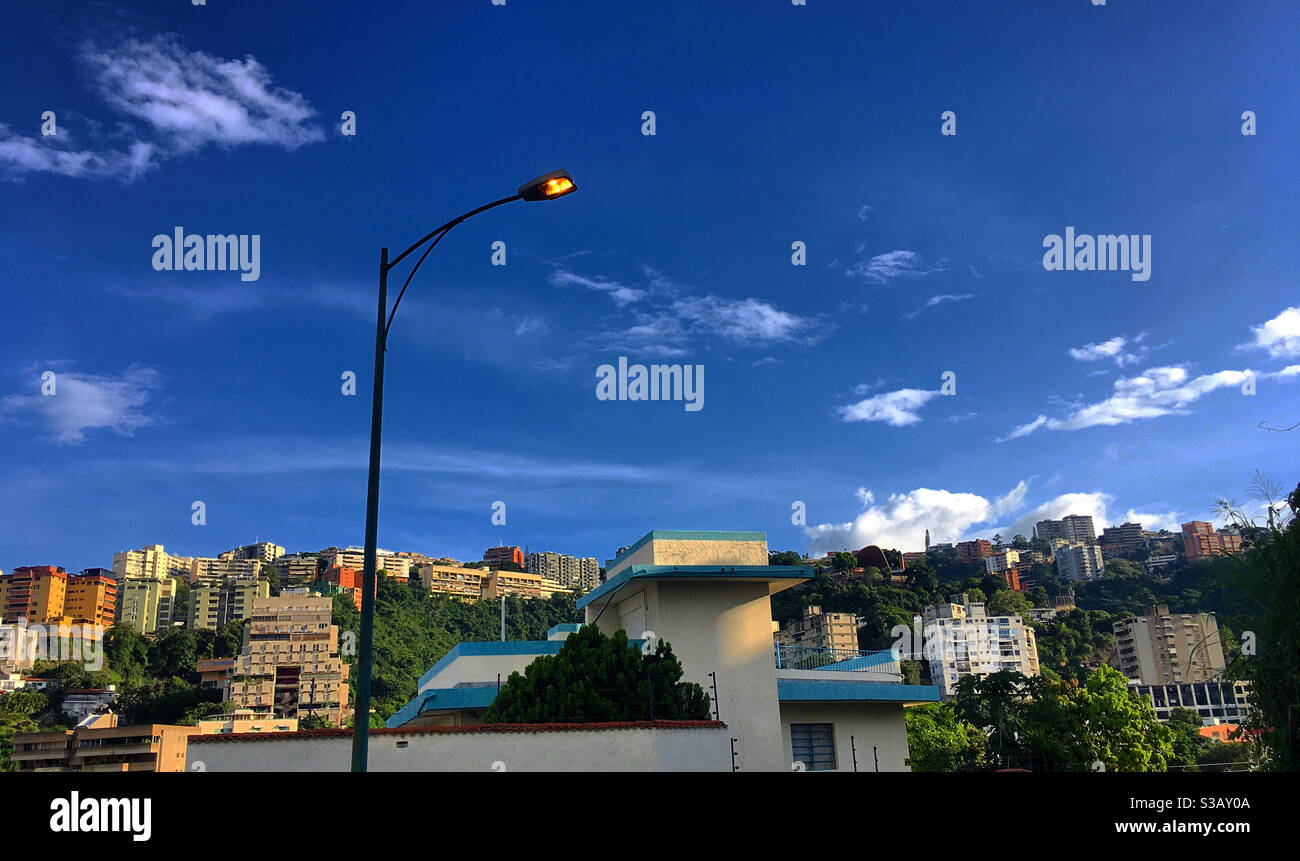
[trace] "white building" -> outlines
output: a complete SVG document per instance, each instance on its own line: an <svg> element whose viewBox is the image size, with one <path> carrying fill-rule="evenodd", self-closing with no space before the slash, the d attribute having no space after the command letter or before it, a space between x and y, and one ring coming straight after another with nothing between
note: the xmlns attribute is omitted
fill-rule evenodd
<svg viewBox="0 0 1300 861"><path fill-rule="evenodd" d="M1007 670L1030 676L1039 675L1039 665L1033 629L1025 625L1021 616L987 616L984 603L964 603L964 596L952 596L953 602L930 606L923 609L924 657L929 666L931 681L943 691L945 697L953 695L958 680L971 675L982 675Z"/></svg>
<svg viewBox="0 0 1300 861"><path fill-rule="evenodd" d="M985 559L987 573L998 573L1016 568L1020 560L1020 551L1008 548L995 553Z"/></svg>
<svg viewBox="0 0 1300 861"><path fill-rule="evenodd" d="M1061 579L1070 582L1084 582L1097 579L1104 571L1104 559L1100 545L1075 542L1058 541L1053 541L1053 551L1058 574Z"/></svg>

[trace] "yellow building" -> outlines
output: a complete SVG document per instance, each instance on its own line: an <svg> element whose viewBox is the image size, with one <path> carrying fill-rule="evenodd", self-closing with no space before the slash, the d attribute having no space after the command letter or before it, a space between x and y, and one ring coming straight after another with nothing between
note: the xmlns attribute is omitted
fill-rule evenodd
<svg viewBox="0 0 1300 861"><path fill-rule="evenodd" d="M418 567L420 583L425 590L435 594L440 594L472 600L477 600L483 593L483 582L490 572L488 568L469 568L429 564L423 564Z"/></svg>
<svg viewBox="0 0 1300 861"><path fill-rule="evenodd" d="M116 714L99 715L92 725L66 730L14 734L12 759L20 772L122 772L127 771L184 772L189 737L199 733L198 728L160 724L118 726Z"/></svg>
<svg viewBox="0 0 1300 861"><path fill-rule="evenodd" d="M16 568L8 575L0 577L0 605L3 623L13 624L23 620L32 624L58 624L64 620L64 609L68 580L68 576L63 568L54 566L24 566Z"/></svg>
<svg viewBox="0 0 1300 861"><path fill-rule="evenodd" d="M204 735L247 733L296 732L298 728L298 719L278 717L268 712L256 712L249 709L238 709L230 714L216 715L197 722L199 733Z"/></svg>
<svg viewBox="0 0 1300 861"><path fill-rule="evenodd" d="M236 708L272 713L278 717L301 718L312 714L340 726L349 714L347 678L350 670L340 657L338 627L331 624L332 599L313 594L304 589L284 591L279 597L260 597L253 599L252 613L245 629L243 648L230 674L231 678L227 696Z"/></svg>
<svg viewBox="0 0 1300 861"><path fill-rule="evenodd" d="M193 630L216 630L230 621L247 619L252 615L254 599L270 597L270 582L255 576L243 577L235 577L212 583L202 583L193 587L190 592L189 627Z"/></svg>
<svg viewBox="0 0 1300 861"><path fill-rule="evenodd" d="M496 599L503 595L517 595L523 598L537 598L543 595L544 578L540 575L506 571L489 571L483 579L481 596L486 599Z"/></svg>
<svg viewBox="0 0 1300 861"><path fill-rule="evenodd" d="M112 571L121 579L127 577L148 577L159 579L170 577L188 577L193 561L191 557L171 556L165 552L163 545L150 545L138 550L122 551L114 554Z"/></svg>
<svg viewBox="0 0 1300 861"><path fill-rule="evenodd" d="M219 582L229 577L256 577L260 575L263 562L258 559L241 559L203 558L192 559L186 579L189 584L195 584Z"/></svg>
<svg viewBox="0 0 1300 861"><path fill-rule="evenodd" d="M160 579L151 577L128 577L121 583L120 602L121 606L120 621L127 624L140 633L150 634L171 626L173 617L176 586L176 581L170 577Z"/></svg>

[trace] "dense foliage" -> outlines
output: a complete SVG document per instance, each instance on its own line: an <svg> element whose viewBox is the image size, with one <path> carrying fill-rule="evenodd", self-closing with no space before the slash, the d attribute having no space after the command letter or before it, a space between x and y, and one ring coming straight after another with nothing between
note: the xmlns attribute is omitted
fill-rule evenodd
<svg viewBox="0 0 1300 861"><path fill-rule="evenodd" d="M570 723L651 720L702 720L710 717L710 698L698 684L681 682L682 668L669 643L657 640L648 654L630 644L622 629L607 637L596 626L588 626L568 636L557 655L537 657L522 674L513 671L484 719L490 723Z"/></svg>
<svg viewBox="0 0 1300 861"><path fill-rule="evenodd" d="M377 585L374 633L374 663L372 675L372 709L379 718L388 718L415 695L420 677L460 641L492 641L501 639L500 602L496 600L466 601L430 593L405 581L380 577ZM580 620L573 595L556 595L551 598L525 600L515 596L506 596L506 640L542 640L553 625ZM339 628L343 656L352 666L350 682L355 684L355 645L360 629L360 614L348 596L338 595L334 602L333 621Z"/></svg>

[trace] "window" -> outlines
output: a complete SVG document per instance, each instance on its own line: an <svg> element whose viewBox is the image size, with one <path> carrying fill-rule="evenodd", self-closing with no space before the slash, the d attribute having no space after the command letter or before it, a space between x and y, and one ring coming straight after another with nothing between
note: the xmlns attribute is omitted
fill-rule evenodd
<svg viewBox="0 0 1300 861"><path fill-rule="evenodd" d="M835 744L833 724L791 724L791 732L793 759L804 764L807 771L836 770Z"/></svg>

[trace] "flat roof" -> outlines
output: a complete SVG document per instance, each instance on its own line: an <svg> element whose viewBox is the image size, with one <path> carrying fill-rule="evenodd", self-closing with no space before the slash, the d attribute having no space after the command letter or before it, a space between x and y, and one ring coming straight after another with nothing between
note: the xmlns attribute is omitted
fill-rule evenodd
<svg viewBox="0 0 1300 861"><path fill-rule="evenodd" d="M645 582L676 579L749 581L769 583L787 581L781 588L792 586L798 581L812 578L812 568L805 566L785 566L715 565L632 565L577 600L577 609L583 609L594 601L621 590L630 583L642 587ZM750 534L746 533L717 533L722 534ZM630 595L639 590L634 588Z"/></svg>
<svg viewBox="0 0 1300 861"><path fill-rule="evenodd" d="M498 693L496 685L484 685L453 688L429 689L421 692L385 722L385 726L389 728L399 727L430 711L470 709L485 709L491 706Z"/></svg>
<svg viewBox="0 0 1300 861"><path fill-rule="evenodd" d="M766 536L765 532L739 531L660 530L659 530L652 530L630 545L614 559L609 567L615 567L626 557L634 553L652 540L677 541L689 540L712 541L761 541L766 543Z"/></svg>
<svg viewBox="0 0 1300 861"><path fill-rule="evenodd" d="M931 685L915 685L897 684L888 682L812 680L777 678L778 698L780 702L892 702L915 703L938 702L940 698L939 687Z"/></svg>

